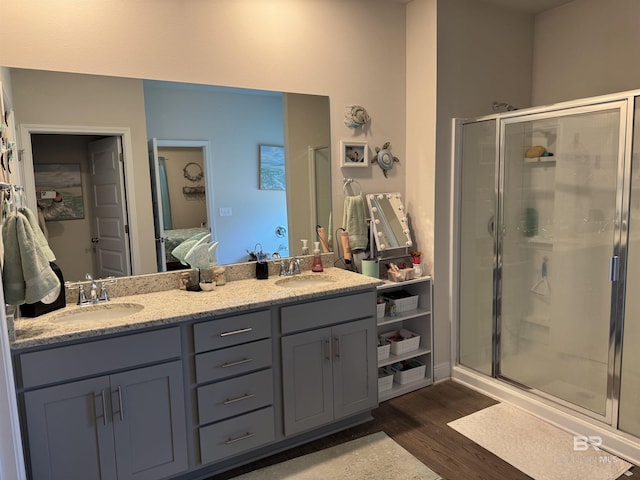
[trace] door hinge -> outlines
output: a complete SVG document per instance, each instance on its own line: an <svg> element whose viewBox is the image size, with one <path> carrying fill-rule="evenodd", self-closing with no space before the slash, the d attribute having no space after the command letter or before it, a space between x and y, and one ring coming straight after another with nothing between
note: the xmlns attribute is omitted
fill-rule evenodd
<svg viewBox="0 0 640 480"><path fill-rule="evenodd" d="M124 227L125 234L129 234L129 225L127 224L125 224Z"/></svg>
<svg viewBox="0 0 640 480"><path fill-rule="evenodd" d="M124 163L124 157L123 153L119 153L119 159L121 163Z"/></svg>

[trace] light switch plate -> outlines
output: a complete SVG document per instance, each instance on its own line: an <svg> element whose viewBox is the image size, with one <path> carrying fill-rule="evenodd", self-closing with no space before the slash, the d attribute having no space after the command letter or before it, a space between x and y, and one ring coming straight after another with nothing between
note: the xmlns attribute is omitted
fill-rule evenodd
<svg viewBox="0 0 640 480"><path fill-rule="evenodd" d="M223 217L228 216L232 216L232 207L220 207L219 212L220 210L220 216Z"/></svg>

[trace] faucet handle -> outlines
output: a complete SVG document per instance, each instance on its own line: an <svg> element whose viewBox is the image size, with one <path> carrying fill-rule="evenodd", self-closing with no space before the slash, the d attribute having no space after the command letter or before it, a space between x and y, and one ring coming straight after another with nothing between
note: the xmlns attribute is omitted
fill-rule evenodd
<svg viewBox="0 0 640 480"><path fill-rule="evenodd" d="M79 292L77 304L78 305L85 305L88 301L86 297L86 295L83 284L78 286Z"/></svg>
<svg viewBox="0 0 640 480"><path fill-rule="evenodd" d="M295 256L292 260L293 264L293 274L299 274L301 273L300 262L300 258L296 257Z"/></svg>
<svg viewBox="0 0 640 480"><path fill-rule="evenodd" d="M104 287L104 285L116 284L118 279L113 276L109 276L105 279L101 279L100 281L102 286Z"/></svg>

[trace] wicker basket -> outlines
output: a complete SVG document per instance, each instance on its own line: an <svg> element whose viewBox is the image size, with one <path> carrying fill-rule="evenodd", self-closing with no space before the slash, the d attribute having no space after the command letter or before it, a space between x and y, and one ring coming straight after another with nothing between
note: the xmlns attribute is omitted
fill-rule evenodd
<svg viewBox="0 0 640 480"><path fill-rule="evenodd" d="M385 315L386 306L386 302L384 301L381 303L377 303L377 318L383 318Z"/></svg>
<svg viewBox="0 0 640 480"><path fill-rule="evenodd" d="M414 310L418 308L418 295L413 295L404 290L400 290L387 293L382 295L389 304L389 310L398 313Z"/></svg>
<svg viewBox="0 0 640 480"><path fill-rule="evenodd" d="M378 393L390 390L392 387L394 379L394 372L389 368L378 368Z"/></svg>
<svg viewBox="0 0 640 480"><path fill-rule="evenodd" d="M418 349L420 344L420 335L414 333L405 329L400 329L402 330L388 332L381 335L390 342L390 354L399 355L413 351ZM402 338L402 340L398 339Z"/></svg>
<svg viewBox="0 0 640 480"><path fill-rule="evenodd" d="M382 337L379 340L377 350L377 355L378 361L383 360L389 358L391 345L389 341L386 338Z"/></svg>
<svg viewBox="0 0 640 480"><path fill-rule="evenodd" d="M408 361L403 362L403 370L395 370L394 375L394 380L396 383L404 385L418 381L425 377L426 369L426 365L418 360L413 359Z"/></svg>

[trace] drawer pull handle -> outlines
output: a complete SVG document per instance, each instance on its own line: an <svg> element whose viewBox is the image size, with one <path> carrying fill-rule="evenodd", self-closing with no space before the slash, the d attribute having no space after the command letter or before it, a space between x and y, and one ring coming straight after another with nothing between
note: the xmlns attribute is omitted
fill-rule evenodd
<svg viewBox="0 0 640 480"><path fill-rule="evenodd" d="M240 401L249 399L254 397L256 395L254 394L245 394L245 395L231 399L228 399L223 402L223 405L227 405L235 403Z"/></svg>
<svg viewBox="0 0 640 480"><path fill-rule="evenodd" d="M224 337L234 335L251 332L253 330L250 326L249 328L245 328L233 331L220 333L220 337Z"/></svg>
<svg viewBox="0 0 640 480"><path fill-rule="evenodd" d="M225 444L230 445L235 443L239 441L250 439L256 435L256 433L251 433L247 432L245 435L235 438L229 438L225 443Z"/></svg>
<svg viewBox="0 0 640 480"><path fill-rule="evenodd" d="M238 361L232 362L226 362L221 365L221 368L227 368L236 366L251 362L254 360L251 358L245 358L243 359Z"/></svg>
<svg viewBox="0 0 640 480"><path fill-rule="evenodd" d="M106 414L106 410L105 397L104 390L101 390L100 393L94 393L94 402L96 401L96 397L100 396L101 398L102 414L101 416L103 421L103 425L107 426L106 425L107 423Z"/></svg>
<svg viewBox="0 0 640 480"><path fill-rule="evenodd" d="M340 337L334 337L334 343L335 357L338 359L340 359Z"/></svg>

